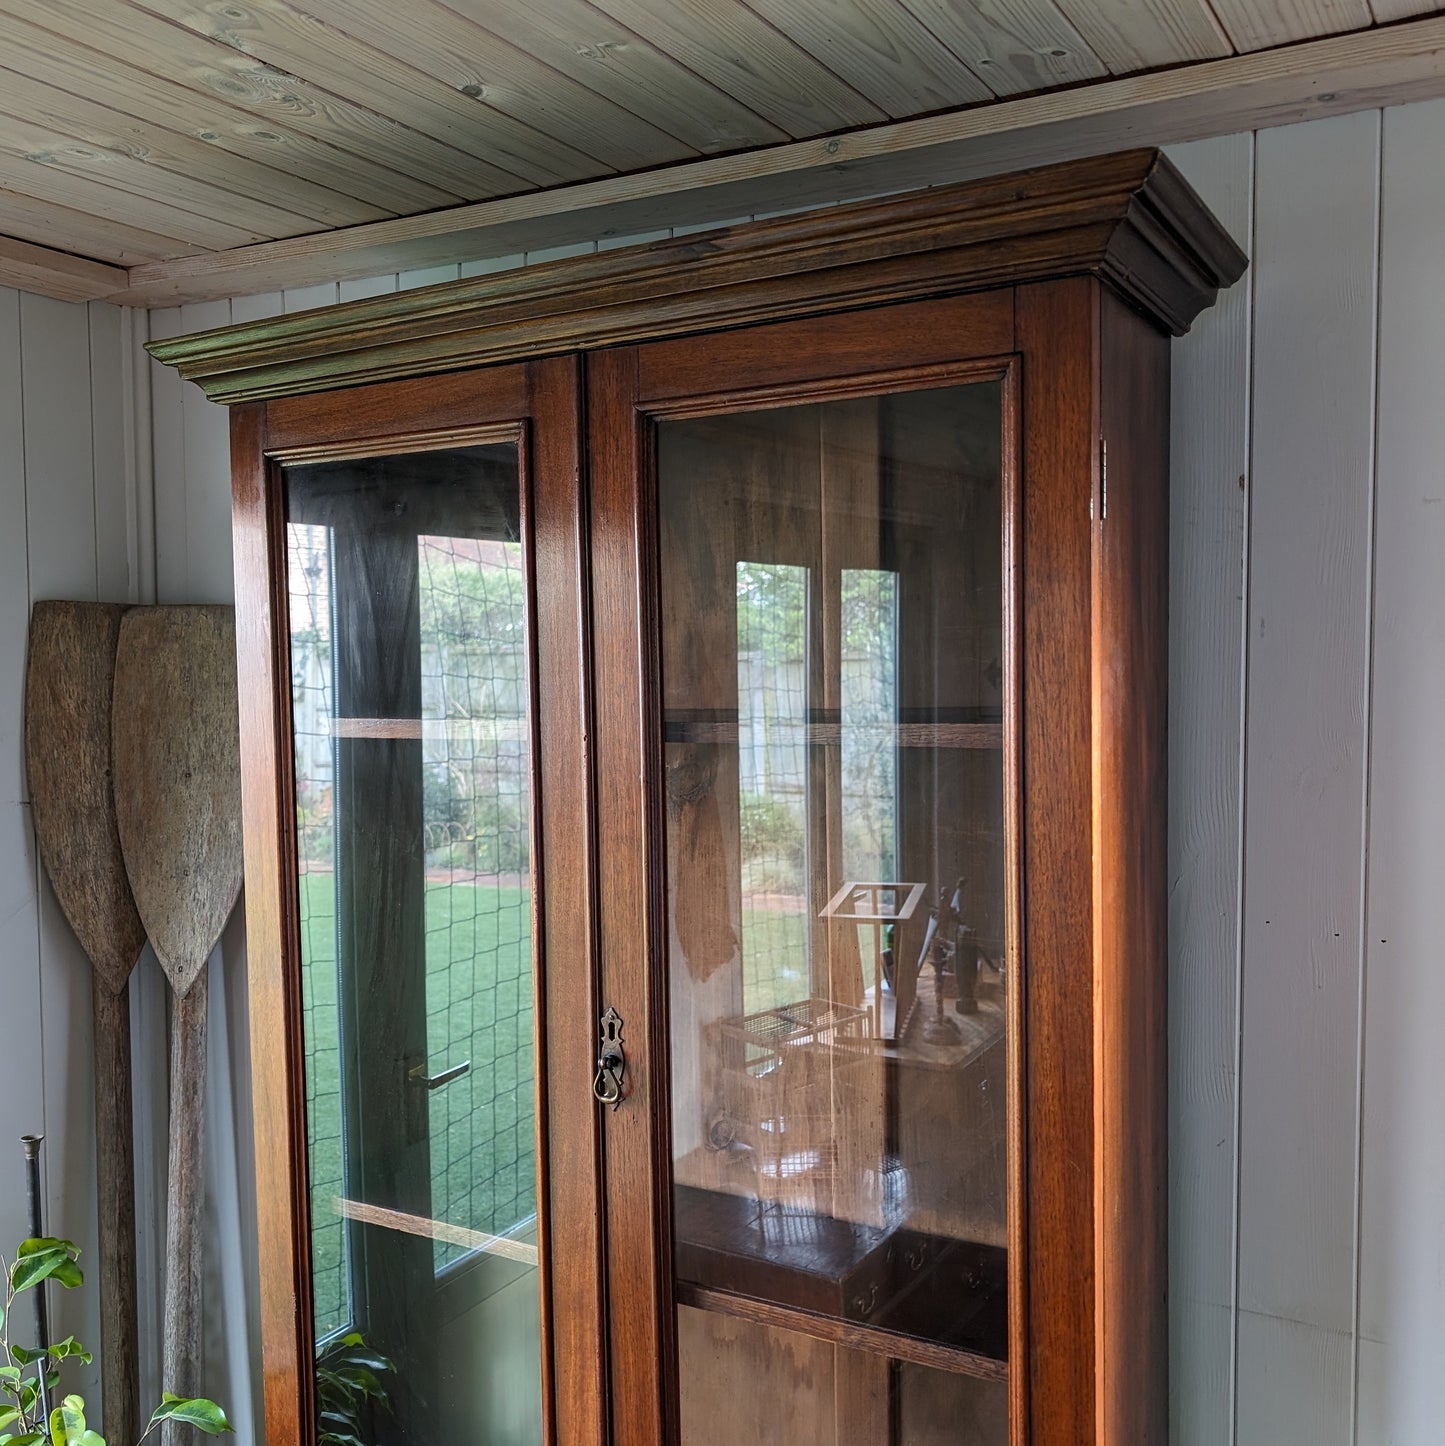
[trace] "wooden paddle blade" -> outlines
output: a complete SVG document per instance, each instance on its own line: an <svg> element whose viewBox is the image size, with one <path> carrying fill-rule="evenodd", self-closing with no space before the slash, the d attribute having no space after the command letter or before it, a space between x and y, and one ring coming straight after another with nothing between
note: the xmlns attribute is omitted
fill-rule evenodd
<svg viewBox="0 0 1445 1446"><path fill-rule="evenodd" d="M112 713L116 810L122 853L138 912L175 993L183 997L192 989L235 904L242 882L241 803L234 609L220 606L162 606L131 609L122 620L116 656Z"/></svg>
<svg viewBox="0 0 1445 1446"><path fill-rule="evenodd" d="M105 986L113 995L123 991L145 942L145 931L132 896L121 851L112 788L112 691L117 645L125 606L80 602L44 601L36 603L31 615L24 715L25 747L34 825L41 855L61 909Z"/></svg>

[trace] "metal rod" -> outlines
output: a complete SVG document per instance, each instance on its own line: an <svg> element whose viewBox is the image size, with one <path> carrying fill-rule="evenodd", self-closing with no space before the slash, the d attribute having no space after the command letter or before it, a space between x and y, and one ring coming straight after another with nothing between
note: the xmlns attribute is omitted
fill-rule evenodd
<svg viewBox="0 0 1445 1446"><path fill-rule="evenodd" d="M31 1238L44 1238L43 1201L41 1188L39 1156L43 1135L23 1135L21 1141L25 1153L29 1214L29 1229ZM46 1285L43 1281L33 1287L36 1347L43 1353L49 1350L49 1334ZM50 1414L49 1390L46 1378L49 1367L48 1358L43 1355L38 1364L39 1369L37 1382L43 1421L48 1422Z"/></svg>

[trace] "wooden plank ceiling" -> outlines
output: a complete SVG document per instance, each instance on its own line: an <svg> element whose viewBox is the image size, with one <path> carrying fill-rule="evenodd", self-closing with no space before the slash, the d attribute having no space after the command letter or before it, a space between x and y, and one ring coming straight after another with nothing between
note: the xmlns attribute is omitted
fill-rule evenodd
<svg viewBox="0 0 1445 1446"><path fill-rule="evenodd" d="M247 289L242 262L263 244L342 230L365 241L379 223L660 170L656 188L679 183L700 160L1008 103L1021 95L1095 86L1109 78L1215 61L1389 24L1445 7L1420 0L332 0L0 0L0 279L63 295L163 296L166 276L225 275L212 257L238 258L229 290Z"/></svg>

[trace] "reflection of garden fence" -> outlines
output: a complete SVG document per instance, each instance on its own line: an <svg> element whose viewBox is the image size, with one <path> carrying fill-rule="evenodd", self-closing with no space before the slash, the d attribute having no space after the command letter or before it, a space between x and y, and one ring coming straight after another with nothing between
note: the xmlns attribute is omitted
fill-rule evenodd
<svg viewBox="0 0 1445 1446"><path fill-rule="evenodd" d="M525 589L518 543L426 537L419 539L422 718L420 722L426 890L426 1027L429 1058L436 1068L470 1059L472 1071L430 1096L431 1211L435 1218L479 1233L505 1234L535 1212L529 851L530 738L526 712ZM317 1333L323 1335L351 1321L345 1232L332 1202L347 1197L335 911L334 715L330 536L324 527L295 524L290 529L290 595L304 1013ZM437 1266L464 1253L461 1247L437 1242ZM353 747L387 746L360 740Z"/></svg>

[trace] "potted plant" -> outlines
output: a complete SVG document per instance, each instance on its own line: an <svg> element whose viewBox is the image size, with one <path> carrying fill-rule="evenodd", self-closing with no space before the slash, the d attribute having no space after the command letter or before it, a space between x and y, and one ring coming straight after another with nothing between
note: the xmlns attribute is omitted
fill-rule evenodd
<svg viewBox="0 0 1445 1446"><path fill-rule="evenodd" d="M58 1389L62 1365L71 1358L88 1364L93 1358L73 1337L42 1348L11 1344L10 1329L15 1298L51 1279L68 1289L83 1283L76 1246L70 1241L46 1237L27 1239L19 1245L13 1264L0 1259L5 1279L5 1301L0 1323L0 1446L106 1446L103 1436L86 1425L84 1399L75 1393L64 1397L44 1418L42 1381L49 1392ZM186 1398L167 1393L152 1415L140 1439L144 1441L163 1422L169 1420L192 1426L210 1436L233 1431L220 1406L204 1398ZM115 1441L110 1446L130 1446Z"/></svg>

